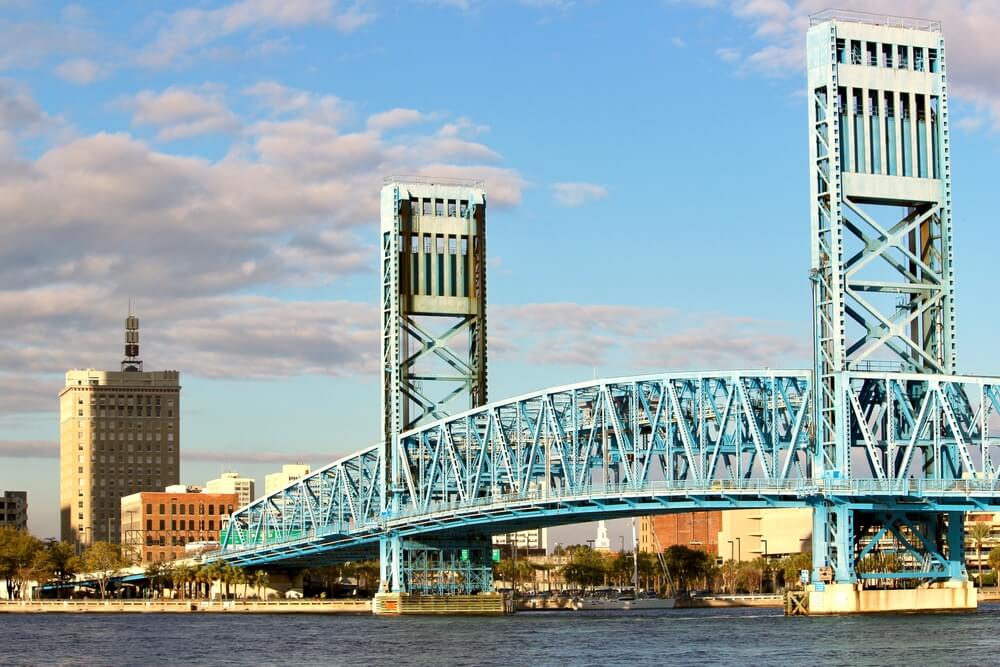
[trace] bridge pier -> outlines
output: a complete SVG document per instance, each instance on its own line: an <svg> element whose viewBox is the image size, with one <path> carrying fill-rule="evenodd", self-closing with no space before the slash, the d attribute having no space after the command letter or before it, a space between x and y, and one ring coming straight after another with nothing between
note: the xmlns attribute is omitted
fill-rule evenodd
<svg viewBox="0 0 1000 667"><path fill-rule="evenodd" d="M804 595L800 593L785 606L788 613L816 615L833 614L938 611L974 611L978 603L977 591L969 580L965 566L964 526L965 514L960 511L912 511L898 505L851 504L824 501L814 508L813 570ZM906 582L920 582L916 585L906 586Z"/></svg>
<svg viewBox="0 0 1000 667"><path fill-rule="evenodd" d="M978 602L977 591L971 581L944 581L910 589L881 590L865 589L863 583L849 584L817 584L809 587L806 605L808 615L826 615L868 613L897 613L959 611L976 611Z"/></svg>
<svg viewBox="0 0 1000 667"><path fill-rule="evenodd" d="M477 535L415 539L402 537L397 534L391 534L380 539L381 576L380 593L446 596L470 596L493 592L492 551L492 541L489 536Z"/></svg>

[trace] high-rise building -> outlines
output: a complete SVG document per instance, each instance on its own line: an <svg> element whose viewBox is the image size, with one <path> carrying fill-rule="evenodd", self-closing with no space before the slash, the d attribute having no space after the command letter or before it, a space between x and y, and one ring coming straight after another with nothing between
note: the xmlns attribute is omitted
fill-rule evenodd
<svg viewBox="0 0 1000 667"><path fill-rule="evenodd" d="M126 321L125 357L119 371L71 370L66 373L66 384L60 395L60 482L62 539L84 545L99 541L118 542L120 534L119 517L121 497L141 491L161 488L178 482L180 458L180 387L178 371L143 371L138 342L138 318L130 315Z"/></svg>
<svg viewBox="0 0 1000 667"><path fill-rule="evenodd" d="M255 480L251 478L245 478L236 472L224 472L219 478L207 481L204 490L207 493L227 493L236 494L238 498L238 503L241 508L249 504L255 499Z"/></svg>
<svg viewBox="0 0 1000 667"><path fill-rule="evenodd" d="M309 474L312 468L307 464L284 464L280 472L272 473L265 476L265 495L269 495L295 481Z"/></svg>
<svg viewBox="0 0 1000 667"><path fill-rule="evenodd" d="M120 499L121 541L133 562L171 561L186 556L188 545L194 543L217 542L226 521L237 505L238 498L236 493L209 493L180 485L171 485L162 492L139 492Z"/></svg>
<svg viewBox="0 0 1000 667"><path fill-rule="evenodd" d="M0 527L8 527L20 530L27 530L27 492L23 491L6 491L0 498Z"/></svg>

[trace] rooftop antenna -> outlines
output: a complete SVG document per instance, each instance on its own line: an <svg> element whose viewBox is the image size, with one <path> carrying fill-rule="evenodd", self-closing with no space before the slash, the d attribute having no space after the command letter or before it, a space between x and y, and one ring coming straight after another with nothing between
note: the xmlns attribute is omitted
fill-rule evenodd
<svg viewBox="0 0 1000 667"><path fill-rule="evenodd" d="M139 357L139 319L131 314L131 300L129 297L128 311L128 315L126 319L125 344L124 348L125 358L121 363L121 370L124 372L142 372L142 365L143 363Z"/></svg>

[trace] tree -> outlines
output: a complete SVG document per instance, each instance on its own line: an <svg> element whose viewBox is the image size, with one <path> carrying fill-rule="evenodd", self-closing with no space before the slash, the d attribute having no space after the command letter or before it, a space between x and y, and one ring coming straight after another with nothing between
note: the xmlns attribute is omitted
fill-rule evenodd
<svg viewBox="0 0 1000 667"><path fill-rule="evenodd" d="M80 558L80 566L83 571L89 573L97 580L102 599L107 597L109 581L120 574L127 565L119 546L101 541L95 543L83 552Z"/></svg>
<svg viewBox="0 0 1000 667"><path fill-rule="evenodd" d="M712 557L706 552L702 550L692 549L683 545L673 545L664 550L664 562L678 592L684 593L690 591L693 585L708 578L714 566Z"/></svg>
<svg viewBox="0 0 1000 667"><path fill-rule="evenodd" d="M1000 547L993 547L988 554L988 559L991 569L996 573L1000 574ZM997 585L1000 586L1000 576L997 580Z"/></svg>
<svg viewBox="0 0 1000 667"><path fill-rule="evenodd" d="M366 590L371 591L375 589L379 580L381 574L380 563L375 560L365 560L351 564L351 570L353 575L357 582L358 590Z"/></svg>
<svg viewBox="0 0 1000 667"><path fill-rule="evenodd" d="M220 580L225 588L225 597L227 600L230 596L230 586L236 584L238 569L234 566L228 563L222 563L220 570Z"/></svg>
<svg viewBox="0 0 1000 667"><path fill-rule="evenodd" d="M724 561L720 569L720 574L722 581L722 587L724 591L730 594L735 594L739 580L739 563L732 559Z"/></svg>
<svg viewBox="0 0 1000 667"><path fill-rule="evenodd" d="M599 553L585 546L572 547L570 561L561 568L561 574L567 582L586 588L595 586L604 583L608 573L607 564L603 556Z"/></svg>
<svg viewBox="0 0 1000 667"><path fill-rule="evenodd" d="M174 587L175 593L178 593L181 598L187 598L187 587L194 577L194 570L189 565L179 564L173 567L171 574L171 579Z"/></svg>
<svg viewBox="0 0 1000 667"><path fill-rule="evenodd" d="M22 597L26 583L32 579L37 555L43 548L41 541L23 530L18 530L8 527L2 527L0 531L0 572L5 580L8 597L13 600Z"/></svg>
<svg viewBox="0 0 1000 667"><path fill-rule="evenodd" d="M767 566L763 558L758 557L752 561L744 561L738 565L738 581L743 590L751 594L758 594L761 590L764 576Z"/></svg>
<svg viewBox="0 0 1000 667"><path fill-rule="evenodd" d="M202 566L200 570L202 577L202 582L206 588L206 597L210 598L212 594L212 588L216 580L221 580L223 571L223 563L219 561L212 561L214 562Z"/></svg>
<svg viewBox="0 0 1000 667"><path fill-rule="evenodd" d="M144 573L148 580L151 590L158 592L161 598L163 595L164 584L170 580L172 572L170 566L164 562L157 561L149 563L146 567Z"/></svg>
<svg viewBox="0 0 1000 667"><path fill-rule="evenodd" d="M992 528L991 524L984 522L975 522L970 527L968 533L969 538L973 541L976 547L978 572L977 577L977 586L981 587L982 571L982 547L984 542L988 541L991 536Z"/></svg>
<svg viewBox="0 0 1000 667"><path fill-rule="evenodd" d="M53 579L61 584L65 584L72 580L75 575L79 570L79 560L76 556L74 545L68 542L50 539L45 541L45 552L48 568L51 573L48 579Z"/></svg>
<svg viewBox="0 0 1000 667"><path fill-rule="evenodd" d="M237 586L241 583L244 586L242 599L245 604L248 594L248 588L250 584L250 576L248 571L244 568L236 568L234 576L234 582Z"/></svg>
<svg viewBox="0 0 1000 667"><path fill-rule="evenodd" d="M804 553L792 554L781 559L777 566L782 575L784 585L786 589L795 589L801 587L801 570L812 570L812 555L809 551Z"/></svg>
<svg viewBox="0 0 1000 667"><path fill-rule="evenodd" d="M252 585L256 588L258 599L264 599L262 591L267 588L269 581L269 576L267 572L263 570L256 570L252 576Z"/></svg>

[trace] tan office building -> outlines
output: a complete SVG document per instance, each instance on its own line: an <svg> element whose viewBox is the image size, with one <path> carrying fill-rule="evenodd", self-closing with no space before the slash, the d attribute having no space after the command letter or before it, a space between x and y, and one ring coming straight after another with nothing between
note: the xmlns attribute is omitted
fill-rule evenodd
<svg viewBox="0 0 1000 667"><path fill-rule="evenodd" d="M180 393L179 372L173 370L144 372L138 356L138 319L130 316L127 321L126 354L121 371L71 370L66 373L66 384L60 395L60 472L61 538L84 546L100 540L118 543L120 536L120 502L122 497L144 490L160 489L178 482L180 465L179 403Z"/></svg>
<svg viewBox="0 0 1000 667"><path fill-rule="evenodd" d="M238 505L242 507L250 504L255 499L255 480L252 478L245 478L236 472L223 472L219 478L207 481L204 490L207 493L223 493L236 494L238 498Z"/></svg>
<svg viewBox="0 0 1000 667"><path fill-rule="evenodd" d="M269 495L310 474L311 469L308 464L286 464L282 466L282 471L266 475L265 480L265 495Z"/></svg>

